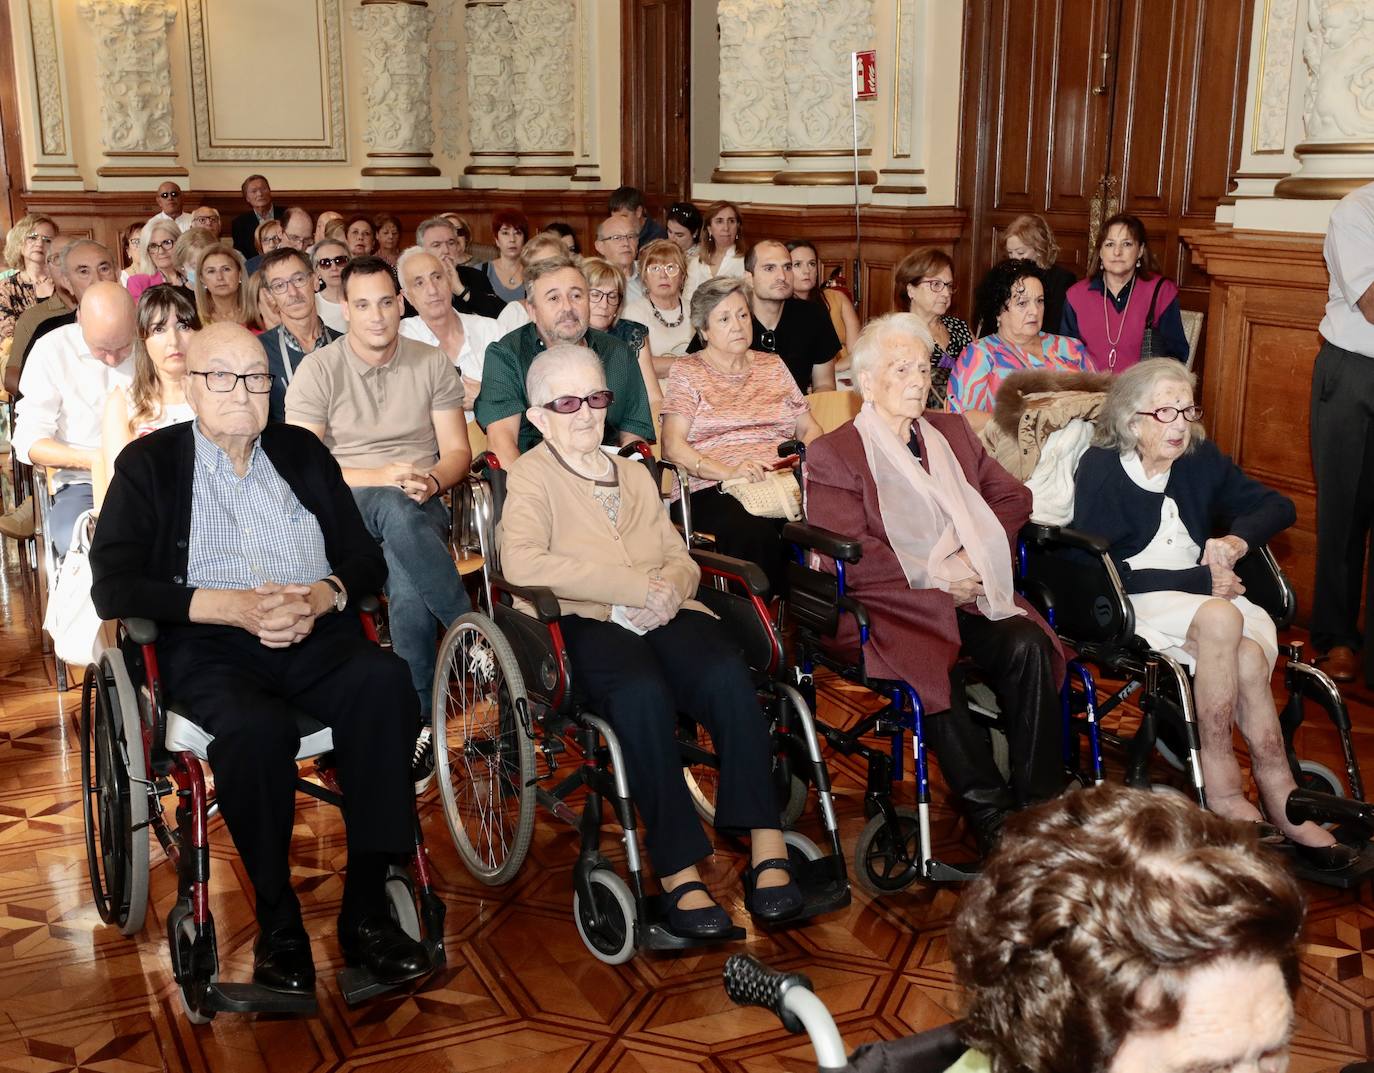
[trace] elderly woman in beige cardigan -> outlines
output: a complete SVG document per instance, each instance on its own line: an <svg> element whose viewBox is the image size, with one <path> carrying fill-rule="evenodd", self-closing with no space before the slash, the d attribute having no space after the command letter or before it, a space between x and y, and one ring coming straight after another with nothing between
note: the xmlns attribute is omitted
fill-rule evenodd
<svg viewBox="0 0 1374 1073"><path fill-rule="evenodd" d="M599 358L588 348L559 344L538 357L527 374L528 417L545 439L511 466L500 541L502 571L513 584L549 586L561 602L560 626L578 689L614 728L623 750L631 791L645 826L648 851L664 891L668 928L684 936L709 939L727 934L733 923L703 885L696 864L712 850L692 807L676 745L677 712L685 712L708 731L722 759L715 826L750 836L752 865L745 870L746 908L770 923L797 915L803 906L779 828L779 810L770 776L770 742L748 667L723 626L693 597L700 573L663 508L655 482L641 462L609 456L601 450L605 413L612 400Z"/></svg>

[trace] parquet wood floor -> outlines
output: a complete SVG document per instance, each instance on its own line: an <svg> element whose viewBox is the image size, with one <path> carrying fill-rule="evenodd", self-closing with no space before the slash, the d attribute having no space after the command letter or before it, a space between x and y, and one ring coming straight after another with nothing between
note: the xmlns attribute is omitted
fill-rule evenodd
<svg viewBox="0 0 1374 1073"><path fill-rule="evenodd" d="M422 815L440 891L448 903L448 967L417 992L348 1010L332 978L341 961L332 928L341 895L342 827L330 808L301 799L292 864L320 972L320 1016L305 1020L221 1016L208 1026L194 1027L183 1018L170 979L163 922L175 890L169 865L155 847L148 921L141 936L128 940L100 924L86 885L76 718L78 690L59 696L38 647L31 610L10 546L0 579L0 1073L201 1071L326 1070L675 1073L814 1070L808 1043L786 1033L767 1013L733 1008L720 989L720 969L728 949L682 956L642 956L619 968L604 967L582 948L571 917L570 871L575 858L575 832L541 816L530 859L512 886L491 890L471 880L459 862L431 793ZM944 932L959 893L953 888L920 887L879 901L856 889L852 907L801 929L776 933L750 931L745 948L779 966L806 971L833 1012L850 1046L938 1026L957 1013ZM1374 897L1313 888L1294 1071L1327 1073L1374 1050ZM224 978L248 978L254 930L244 877L220 822L214 827L213 902ZM862 768L840 759L832 764L847 848L861 827ZM713 890L745 922L737 876L743 856L724 844L705 869ZM830 719L853 718L868 703L862 693L832 681L823 688L823 710ZM1358 752L1374 780L1374 710L1365 696L1356 707ZM1317 727L1305 732L1304 752L1338 767L1334 734ZM967 852L961 823L939 808L936 833L951 856ZM820 828L810 813L801 826L817 839Z"/></svg>

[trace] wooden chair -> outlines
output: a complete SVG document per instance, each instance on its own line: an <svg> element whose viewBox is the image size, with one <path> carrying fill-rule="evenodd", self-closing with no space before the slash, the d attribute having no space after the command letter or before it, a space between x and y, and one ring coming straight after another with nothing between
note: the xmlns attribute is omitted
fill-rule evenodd
<svg viewBox="0 0 1374 1073"><path fill-rule="evenodd" d="M862 405L862 400L857 392L849 390L835 390L812 393L807 397L812 415L827 434L854 418L858 413Z"/></svg>

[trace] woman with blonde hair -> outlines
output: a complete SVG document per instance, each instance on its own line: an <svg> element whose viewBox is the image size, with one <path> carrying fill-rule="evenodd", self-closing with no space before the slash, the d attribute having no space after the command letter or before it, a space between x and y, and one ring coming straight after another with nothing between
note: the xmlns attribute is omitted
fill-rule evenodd
<svg viewBox="0 0 1374 1073"><path fill-rule="evenodd" d="M1078 280L1075 273L1056 262L1060 251L1051 227L1042 215L1035 214L1023 214L1014 219L1003 232L1006 256L1011 259L1031 260L1041 269L1045 300L1045 312L1044 323L1057 332L1061 323L1066 292Z"/></svg>
<svg viewBox="0 0 1374 1073"><path fill-rule="evenodd" d="M181 286L185 285L185 279L175 260L174 249L182 234L177 224L166 217L153 217L144 226L141 235L137 271L129 276L126 287L136 302L145 290L158 284L167 283Z"/></svg>
<svg viewBox="0 0 1374 1073"><path fill-rule="evenodd" d="M5 245L5 263L15 272L0 282L0 340L12 338L16 321L26 309L54 294L56 283L49 269L49 255L58 232L57 224L48 216L41 214L29 214L20 219L8 233Z"/></svg>
<svg viewBox="0 0 1374 1073"><path fill-rule="evenodd" d="M687 259L678 245L667 239L651 241L640 251L638 263L644 293L627 300L622 314L647 326L659 376L667 377L673 358L686 354L695 334L689 315L691 293L686 290Z"/></svg>
<svg viewBox="0 0 1374 1073"><path fill-rule="evenodd" d="M201 322L206 325L226 321L247 326L253 311L249 304L247 286L248 275L244 259L240 253L227 243L219 242L206 247L200 252L195 265L195 291L197 311Z"/></svg>
<svg viewBox="0 0 1374 1073"><path fill-rule="evenodd" d="M160 283L144 290L137 307L137 339L134 352L134 373L130 385L112 390L104 409L100 459L93 473L95 507L99 509L112 475L115 459L128 443L161 428L194 419L194 413L185 398L186 355L192 335L203 327L196 309L182 288Z"/></svg>
<svg viewBox="0 0 1374 1073"><path fill-rule="evenodd" d="M661 404L663 396L646 325L638 321L623 319L621 313L627 286L625 275L617 266L599 257L588 257L581 260L582 271L587 280L590 309L589 328L611 334L624 342L635 355L651 408Z"/></svg>
<svg viewBox="0 0 1374 1073"><path fill-rule="evenodd" d="M281 323L280 315L270 296L270 292L262 273L258 272L247 277L245 298L250 315L244 326L257 335L276 327Z"/></svg>

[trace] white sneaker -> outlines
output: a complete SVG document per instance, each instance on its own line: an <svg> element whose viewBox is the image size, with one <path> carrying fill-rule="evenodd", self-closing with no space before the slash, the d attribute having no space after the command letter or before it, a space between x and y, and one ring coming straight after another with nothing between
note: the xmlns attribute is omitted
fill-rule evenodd
<svg viewBox="0 0 1374 1073"><path fill-rule="evenodd" d="M411 764L411 775L416 795L423 793L434 782L435 772L435 759L432 738L432 728L427 725L422 728L416 742Z"/></svg>

